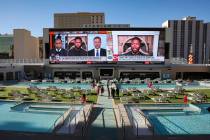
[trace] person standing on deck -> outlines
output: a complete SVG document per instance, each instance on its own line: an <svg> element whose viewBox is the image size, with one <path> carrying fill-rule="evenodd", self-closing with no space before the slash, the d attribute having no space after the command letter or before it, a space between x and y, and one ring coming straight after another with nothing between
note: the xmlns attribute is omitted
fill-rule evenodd
<svg viewBox="0 0 210 140"><path fill-rule="evenodd" d="M96 86L97 88L97 94L100 95L101 93L101 82L99 81Z"/></svg>
<svg viewBox="0 0 210 140"><path fill-rule="evenodd" d="M80 101L83 105L84 104L88 101L87 100L86 94L83 94L80 99Z"/></svg>
<svg viewBox="0 0 210 140"><path fill-rule="evenodd" d="M188 99L187 95L184 95L184 104L187 104L188 103Z"/></svg>
<svg viewBox="0 0 210 140"><path fill-rule="evenodd" d="M117 82L116 87L116 95L119 99L119 84Z"/></svg>
<svg viewBox="0 0 210 140"><path fill-rule="evenodd" d="M113 99L115 97L116 87L115 83L113 82L111 86L111 93Z"/></svg>
<svg viewBox="0 0 210 140"><path fill-rule="evenodd" d="M107 83L108 96L109 99L111 95L110 94L110 80L108 80Z"/></svg>

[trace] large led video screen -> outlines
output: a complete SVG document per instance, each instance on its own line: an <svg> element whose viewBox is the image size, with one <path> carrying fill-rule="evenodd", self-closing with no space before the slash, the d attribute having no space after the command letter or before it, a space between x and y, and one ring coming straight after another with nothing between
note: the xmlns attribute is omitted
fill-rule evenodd
<svg viewBox="0 0 210 140"><path fill-rule="evenodd" d="M164 53L160 49L160 43L159 41L160 31L59 31L57 32L50 32L50 46L49 59L51 63L57 63L80 62L104 62L108 61L119 62L124 61L143 62L147 61L164 62Z"/></svg>

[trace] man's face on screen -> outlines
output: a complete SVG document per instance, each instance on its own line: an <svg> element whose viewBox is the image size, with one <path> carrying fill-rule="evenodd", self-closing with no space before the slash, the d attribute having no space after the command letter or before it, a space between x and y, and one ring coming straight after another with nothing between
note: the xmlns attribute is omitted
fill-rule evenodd
<svg viewBox="0 0 210 140"><path fill-rule="evenodd" d="M140 44L139 40L135 39L133 40L132 40L131 44L131 48L133 53L138 53L140 49Z"/></svg>
<svg viewBox="0 0 210 140"><path fill-rule="evenodd" d="M58 40L55 41L55 47L59 49L62 48L62 41L58 39Z"/></svg>
<svg viewBox="0 0 210 140"><path fill-rule="evenodd" d="M94 40L94 46L97 50L98 49L101 47L101 40L97 38L95 39Z"/></svg>
<svg viewBox="0 0 210 140"><path fill-rule="evenodd" d="M82 43L80 39L76 39L75 42L75 47L79 49L81 48Z"/></svg>

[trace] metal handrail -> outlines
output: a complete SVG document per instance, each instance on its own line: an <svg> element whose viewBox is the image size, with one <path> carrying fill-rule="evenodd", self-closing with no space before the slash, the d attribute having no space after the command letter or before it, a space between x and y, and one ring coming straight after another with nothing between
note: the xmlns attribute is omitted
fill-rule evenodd
<svg viewBox="0 0 210 140"><path fill-rule="evenodd" d="M87 113L85 114L84 108L83 108L83 115L84 115L85 123L87 124L87 118L86 117L89 116L92 106L91 106L91 108L89 108L89 110L87 111ZM88 114L86 115L86 114Z"/></svg>
<svg viewBox="0 0 210 140"><path fill-rule="evenodd" d="M62 126L64 124L65 120L64 116L66 112L68 112L71 108L71 107L67 110L57 118L54 122L52 126L53 128L54 133L55 132L56 124L58 120L62 117ZM71 114L69 113L67 116L69 116ZM50 126L50 128L51 128L51 127Z"/></svg>
<svg viewBox="0 0 210 140"><path fill-rule="evenodd" d="M71 128L72 130L71 125L71 117L69 115L68 119L69 125L68 124L69 132L70 134L71 132ZM76 115L77 117L77 113L74 117L74 121L75 119L74 123L75 129L76 127L77 123L77 119ZM73 111L82 111L80 110L70 110Z"/></svg>
<svg viewBox="0 0 210 140"><path fill-rule="evenodd" d="M50 128L50 131L53 126L53 130L55 133L55 129L57 121L62 117L63 119L63 124L64 122L64 113L62 114L55 120L53 124Z"/></svg>
<svg viewBox="0 0 210 140"><path fill-rule="evenodd" d="M153 136L154 134L154 130L155 128L154 127L150 122L147 115L145 115L142 111L138 111L140 115L142 115L144 117L145 121L145 123L148 127L149 128L153 129L152 130ZM148 121L149 125L147 123Z"/></svg>
<svg viewBox="0 0 210 140"><path fill-rule="evenodd" d="M82 136L84 136L84 132L87 126L87 121L88 123L87 119L88 121L87 116L89 116L89 115L91 111L92 106L85 115L84 107L82 110L70 110L73 111L82 111L83 112L83 116L85 121L83 122L85 122L83 126L82 127ZM69 116L69 127L68 125L69 129L69 134L71 131L71 130L73 127L76 128L78 123L77 122L77 116L76 118L77 114L76 113L76 116L74 118L74 124L71 128L71 119Z"/></svg>
<svg viewBox="0 0 210 140"><path fill-rule="evenodd" d="M129 116L131 116L132 126L134 128L133 124L134 126L134 122L135 122L137 126L136 127L136 134L138 137L138 121L134 118L132 113L130 109L128 109Z"/></svg>
<svg viewBox="0 0 210 140"><path fill-rule="evenodd" d="M86 114L83 107L83 112L84 122L85 122L83 126L82 127L82 136L84 136L84 131L85 133L88 123L88 116L89 116L92 109L92 104L91 106L88 110Z"/></svg>
<svg viewBox="0 0 210 140"><path fill-rule="evenodd" d="M120 115L121 126L123 130L123 139L125 139L125 122L122 114L120 110L119 106L118 104L118 108Z"/></svg>
<svg viewBox="0 0 210 140"><path fill-rule="evenodd" d="M138 137L138 122L133 116L132 114L132 121L134 125L134 121L135 122L137 126L136 127L136 132Z"/></svg>
<svg viewBox="0 0 210 140"><path fill-rule="evenodd" d="M62 125L64 122L64 114L61 115L61 116L56 119L53 125L53 131L55 129L57 121L62 117Z"/></svg>

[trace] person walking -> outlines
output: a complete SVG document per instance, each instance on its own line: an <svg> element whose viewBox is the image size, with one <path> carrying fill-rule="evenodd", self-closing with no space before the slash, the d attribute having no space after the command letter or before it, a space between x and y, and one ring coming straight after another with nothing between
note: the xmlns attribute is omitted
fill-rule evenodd
<svg viewBox="0 0 210 140"><path fill-rule="evenodd" d="M116 95L119 99L119 84L116 84Z"/></svg>
<svg viewBox="0 0 210 140"><path fill-rule="evenodd" d="M111 86L111 92L112 98L115 98L116 86L114 82L113 82Z"/></svg>
<svg viewBox="0 0 210 140"><path fill-rule="evenodd" d="M104 90L104 89L103 85L99 86L102 88L100 88L101 92L100 90L101 96L103 96Z"/></svg>
<svg viewBox="0 0 210 140"><path fill-rule="evenodd" d="M108 80L107 83L108 97L109 99L111 95L109 94L111 94L110 91L110 80Z"/></svg>
<svg viewBox="0 0 210 140"><path fill-rule="evenodd" d="M100 83L99 81L96 86L97 95L100 95L101 90Z"/></svg>

